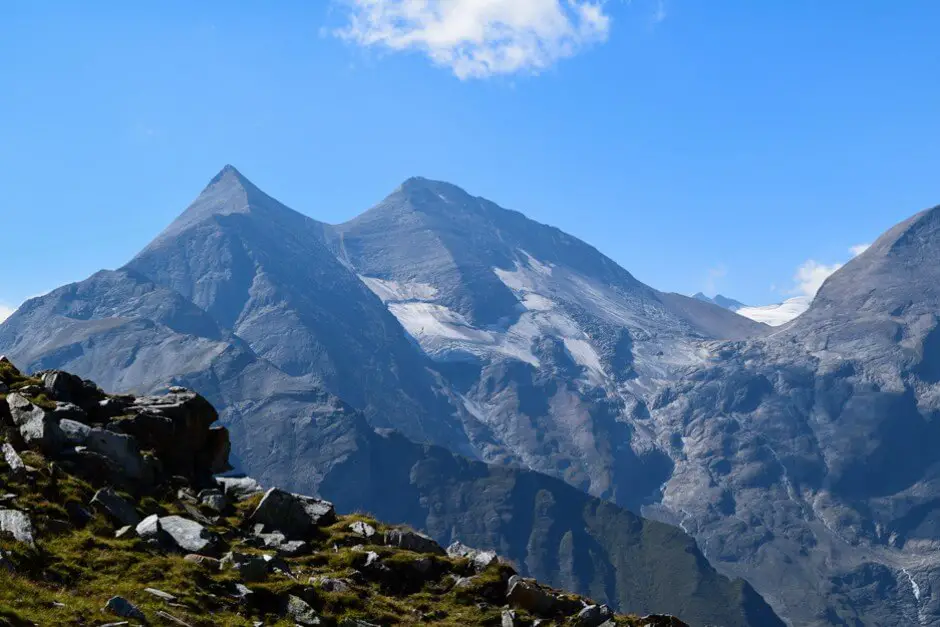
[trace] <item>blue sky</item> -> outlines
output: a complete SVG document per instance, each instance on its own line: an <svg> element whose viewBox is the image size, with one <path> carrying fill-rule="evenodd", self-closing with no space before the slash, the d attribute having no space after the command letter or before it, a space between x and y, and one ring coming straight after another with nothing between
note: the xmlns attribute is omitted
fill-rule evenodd
<svg viewBox="0 0 940 627"><path fill-rule="evenodd" d="M484 13L473 0L450 0L450 13L434 13L436 0L327 0L266 3L197 2L56 2L13 0L0 5L0 261L4 270L0 301L7 306L98 270L122 265L174 218L225 163L233 163L260 187L295 209L330 223L346 220L378 201L409 175L443 179L584 238L655 288L682 292L717 291L752 304L779 301L795 289L794 274L811 259L823 272L900 219L940 201L940 38L940 4L931 0L794 0L785 2L623 1L495 0Z"/></svg>

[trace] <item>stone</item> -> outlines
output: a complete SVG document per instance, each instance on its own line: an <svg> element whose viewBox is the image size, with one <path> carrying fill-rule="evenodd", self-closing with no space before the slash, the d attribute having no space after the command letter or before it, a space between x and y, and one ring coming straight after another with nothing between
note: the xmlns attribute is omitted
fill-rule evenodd
<svg viewBox="0 0 940 627"><path fill-rule="evenodd" d="M144 591L145 592L164 601L171 602L176 601L176 597L170 594L155 588L145 588Z"/></svg>
<svg viewBox="0 0 940 627"><path fill-rule="evenodd" d="M58 452L66 441L56 420L52 417L51 413L36 405L19 393L15 392L7 395L6 401L9 408L11 417L24 443L30 448L39 449L45 453L54 455Z"/></svg>
<svg viewBox="0 0 940 627"><path fill-rule="evenodd" d="M137 442L132 436L117 433L101 428L92 428L87 435L85 445L90 451L102 455L115 463L129 479L141 479L144 475L144 461L140 453Z"/></svg>
<svg viewBox="0 0 940 627"><path fill-rule="evenodd" d="M474 569L478 572L482 572L492 565L498 563L498 557L496 553L492 551L484 551L472 548L456 541L447 548L447 555L453 558L464 558L468 559L472 562Z"/></svg>
<svg viewBox="0 0 940 627"><path fill-rule="evenodd" d="M187 553L211 553L217 550L218 538L199 523L177 516L167 516L159 519L159 524L162 529L172 540L175 545Z"/></svg>
<svg viewBox="0 0 940 627"><path fill-rule="evenodd" d="M266 494L250 517L250 522L257 524L264 524L266 529L276 530L281 532L291 539L307 539L317 527L333 524L337 519L332 503L312 497L294 494L272 487Z"/></svg>
<svg viewBox="0 0 940 627"><path fill-rule="evenodd" d="M614 618L614 613L607 605L588 605L581 610L576 616L573 622L579 627L599 627Z"/></svg>
<svg viewBox="0 0 940 627"><path fill-rule="evenodd" d="M221 490L213 489L201 491L198 496L198 499L201 504L219 513L223 512L227 506L227 501Z"/></svg>
<svg viewBox="0 0 940 627"><path fill-rule="evenodd" d="M269 571L269 566L267 561L263 556L243 554L234 552L229 552L220 561L220 569L224 570L229 569L233 569L238 572L242 580L248 583L262 581L267 578Z"/></svg>
<svg viewBox="0 0 940 627"><path fill-rule="evenodd" d="M86 411L77 405L70 403L58 402L57 400L55 409L52 412L53 417L59 421L66 420L70 420L80 422L85 422L89 419Z"/></svg>
<svg viewBox="0 0 940 627"><path fill-rule="evenodd" d="M371 525L362 521L356 521L349 525L349 528L353 533L366 539L371 539L376 533L376 529Z"/></svg>
<svg viewBox="0 0 940 627"><path fill-rule="evenodd" d="M29 517L23 512L17 510L3 509L0 512L0 533L6 533L11 534L16 541L22 543L32 546L35 545L33 528Z"/></svg>
<svg viewBox="0 0 940 627"><path fill-rule="evenodd" d="M145 621L145 617L141 610L124 598L119 596L113 596L104 607L104 611L126 618L131 618Z"/></svg>
<svg viewBox="0 0 940 627"><path fill-rule="evenodd" d="M115 539L124 539L133 537L135 534L135 528L130 525L122 527L115 532Z"/></svg>
<svg viewBox="0 0 940 627"><path fill-rule="evenodd" d="M162 527L160 521L159 516L154 514L146 517L135 528L136 534L141 538L147 540L160 540L163 533Z"/></svg>
<svg viewBox="0 0 940 627"><path fill-rule="evenodd" d="M371 623L360 619L350 618L345 618L340 620L337 627L379 627L377 624Z"/></svg>
<svg viewBox="0 0 940 627"><path fill-rule="evenodd" d="M301 556L310 553L311 549L307 542L294 540L285 542L276 547L276 551L280 555L291 557Z"/></svg>
<svg viewBox="0 0 940 627"><path fill-rule="evenodd" d="M135 526L141 521L141 517L137 512L133 504L116 493L113 488L108 487L98 490L93 497L91 501L91 505L103 511L113 520L122 526Z"/></svg>
<svg viewBox="0 0 940 627"><path fill-rule="evenodd" d="M516 627L516 612L512 610L503 610L501 617L501 627Z"/></svg>
<svg viewBox="0 0 940 627"><path fill-rule="evenodd" d="M87 439L91 431L91 427L83 423L68 418L64 418L59 420L59 427L63 434L65 442L72 446L84 446Z"/></svg>
<svg viewBox="0 0 940 627"><path fill-rule="evenodd" d="M540 616L547 616L553 613L555 606L555 596L534 582L525 579L515 574L508 582L507 601L511 607L524 610Z"/></svg>
<svg viewBox="0 0 940 627"><path fill-rule="evenodd" d="M386 532L384 538L384 544L413 552L441 555L446 555L445 551L438 543L428 536L408 529L394 529Z"/></svg>
<svg viewBox="0 0 940 627"><path fill-rule="evenodd" d="M287 602L287 613L298 625L309 626L320 625L321 622L314 609L305 601L293 595L289 595Z"/></svg>
<svg viewBox="0 0 940 627"><path fill-rule="evenodd" d="M43 374L43 387L49 397L55 400L79 405L84 402L87 402L87 396L88 388L86 388L85 382L79 377L66 372L52 370Z"/></svg>
<svg viewBox="0 0 940 627"><path fill-rule="evenodd" d="M234 500L239 501L249 498L256 494L263 493L263 490L258 482L254 479L250 477L219 477L215 480L221 485L225 495Z"/></svg>
<svg viewBox="0 0 940 627"><path fill-rule="evenodd" d="M9 554L4 551L0 548L0 570L11 574L15 572L16 570L15 566L10 558Z"/></svg>
<svg viewBox="0 0 940 627"><path fill-rule="evenodd" d="M13 447L8 443L3 443L1 447L4 459L12 476L16 478L21 478L25 476L27 472L27 466Z"/></svg>

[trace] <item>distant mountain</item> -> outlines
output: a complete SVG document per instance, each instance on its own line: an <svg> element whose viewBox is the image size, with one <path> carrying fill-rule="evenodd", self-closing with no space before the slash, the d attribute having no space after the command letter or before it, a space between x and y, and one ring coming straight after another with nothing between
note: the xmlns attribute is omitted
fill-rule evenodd
<svg viewBox="0 0 940 627"><path fill-rule="evenodd" d="M655 500L658 487L668 477L673 463L631 419L649 420L644 394L670 378L673 369L700 362L700 341L760 334L766 328L712 305L647 287L583 242L441 183L412 179L378 206L346 225L327 226L293 211L267 196L232 167L225 167L175 222L125 266L29 300L0 327L0 350L30 370L62 367L119 391L147 392L177 383L199 391L217 405L232 435L235 464L270 484L363 499L356 506L371 509L399 507L404 519L444 535L461 521L491 521L479 537L495 542L551 581L573 581L611 599L673 608L680 589L691 595L687 614L729 625L759 625L770 612L747 586L717 577L703 559L679 560L692 546L679 534L680 546L657 546L619 526L640 520L537 474L518 475L482 463L510 464L544 472L625 506ZM371 487L382 477L411 477L410 467L394 464L426 454L375 436L372 428L392 428L418 444L433 444L481 461L450 461L460 474L425 478L421 489L395 484L396 492ZM671 554L664 573L637 583L616 551L618 537L646 555ZM540 530L561 529L560 545L550 535L543 546L530 543L533 521ZM596 521L592 532L564 538L586 520ZM478 503L455 505L450 499L463 490ZM590 519L572 519L568 507L582 507ZM503 510L508 517L497 524L490 512ZM561 510L550 508L550 496L566 504ZM657 532L651 542L672 541Z"/></svg>
<svg viewBox="0 0 940 627"><path fill-rule="evenodd" d="M0 350L32 368L64 366L119 390L145 390L176 381L202 391L223 410L240 466L267 479L362 497L361 507L411 507L399 517L444 535L464 509L489 525L483 534L555 581L601 577L622 599L624 581L606 576L615 529L571 513L602 503L584 495L576 503L558 481L687 531L722 574L748 579L779 613L794 625L940 625L939 502L940 346L940 208L919 214L895 227L827 280L805 314L774 330L715 304L649 288L585 242L444 183L412 178L374 208L343 225L324 225L288 210L227 168L174 225L122 270L102 273L27 303L0 327ZM538 529L597 528L574 559L551 564L570 544L560 541L542 549L529 532ZM371 428L394 428L406 437L375 435ZM728 609L728 621L741 620L741 603ZM373 482L387 476L396 489ZM445 460L455 452L474 460ZM498 474L511 467L513 481Z"/></svg>
<svg viewBox="0 0 940 627"><path fill-rule="evenodd" d="M351 221L325 230L328 243L342 262L355 269L453 385L464 408L485 426L495 443L473 440L483 459L499 462L506 455L537 471L561 478L590 493L632 508L654 499L673 466L669 456L646 438L646 428L632 428L631 420L649 415L645 396L676 369L698 362L697 343L707 339L738 339L765 332L765 327L713 305L679 295L661 293L645 285L587 243L446 183L413 177L375 207Z"/></svg>
<svg viewBox="0 0 940 627"><path fill-rule="evenodd" d="M720 307L736 312L748 306L738 301L719 294L712 298L707 296L701 292L699 292L692 296L695 299L714 304Z"/></svg>
<svg viewBox="0 0 940 627"><path fill-rule="evenodd" d="M698 538L710 558L724 571L749 578L786 617L801 625L940 625L940 560L937 553L940 528L940 396L937 392L940 370L940 207L921 213L887 231L873 246L827 279L806 313L765 339L716 345L711 363L692 368L661 393L665 401L655 417L663 438L682 429L682 457L658 507Z"/></svg>

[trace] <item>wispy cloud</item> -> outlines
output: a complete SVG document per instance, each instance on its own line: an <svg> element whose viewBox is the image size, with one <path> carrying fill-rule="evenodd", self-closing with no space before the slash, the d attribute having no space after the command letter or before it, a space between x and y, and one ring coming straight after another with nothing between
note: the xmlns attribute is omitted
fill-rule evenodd
<svg viewBox="0 0 940 627"><path fill-rule="evenodd" d="M800 265L794 276L795 287L789 292L793 294L814 297L826 279L842 267L844 263L835 263L830 265L819 263L811 258ZM848 248L853 258L861 254L869 248L870 244L860 244Z"/></svg>
<svg viewBox="0 0 940 627"><path fill-rule="evenodd" d="M461 79L520 73L537 73L548 68L561 59L572 56L588 45L605 41L609 34L610 18L602 0L338 0L348 13L348 24L336 33L344 39L362 46L396 52L415 51L423 53L436 65L448 68Z"/></svg>
<svg viewBox="0 0 940 627"><path fill-rule="evenodd" d="M721 281L728 273L727 267L723 264L719 264L708 269L703 284L703 291L706 295L713 296L718 292L718 285Z"/></svg>
<svg viewBox="0 0 940 627"><path fill-rule="evenodd" d="M661 23L667 19L668 14L665 0L656 0L655 10L651 18L651 22L654 26Z"/></svg>

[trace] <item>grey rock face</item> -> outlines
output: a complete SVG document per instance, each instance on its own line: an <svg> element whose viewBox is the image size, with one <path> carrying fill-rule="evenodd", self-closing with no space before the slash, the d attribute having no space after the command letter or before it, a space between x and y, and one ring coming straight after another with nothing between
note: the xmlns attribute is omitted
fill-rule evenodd
<svg viewBox="0 0 940 627"><path fill-rule="evenodd" d="M123 597L116 596L109 599L103 610L121 617L142 620L146 619L142 611Z"/></svg>
<svg viewBox="0 0 940 627"><path fill-rule="evenodd" d="M27 446L37 448L48 453L56 453L62 446L64 439L58 424L51 414L42 408L33 404L28 398L16 392L7 395L6 400L14 424L18 429L21 437Z"/></svg>
<svg viewBox="0 0 940 627"><path fill-rule="evenodd" d="M123 526L135 526L142 521L133 504L120 496L112 488L105 488L98 491L92 499L91 505L100 507L114 520L119 524Z"/></svg>
<svg viewBox="0 0 940 627"><path fill-rule="evenodd" d="M481 571L498 562L498 557L495 551L483 551L468 547L457 541L448 546L447 550L447 554L452 557L463 557L472 561L476 570Z"/></svg>
<svg viewBox="0 0 940 627"><path fill-rule="evenodd" d="M30 545L34 545L34 534L32 524L28 516L23 512L16 510L4 509L0 509L0 532L10 534L18 542Z"/></svg>
<svg viewBox="0 0 940 627"><path fill-rule="evenodd" d="M92 428L85 437L84 444L88 449L107 458L119 466L124 474L133 479L142 479L145 475L145 464L136 441L132 436L117 433L101 428Z"/></svg>
<svg viewBox="0 0 940 627"><path fill-rule="evenodd" d="M250 517L251 522L264 525L266 529L281 531L289 538L296 540L306 539L317 527L329 525L336 521L336 515L332 503L311 497L289 493L277 488L270 488Z"/></svg>
<svg viewBox="0 0 940 627"><path fill-rule="evenodd" d="M19 478L22 478L27 473L27 467L15 449L8 443L4 442L0 448L2 451L4 459L12 476Z"/></svg>
<svg viewBox="0 0 940 627"><path fill-rule="evenodd" d="M257 481L250 477L240 477L236 478L220 477L216 480L223 488L225 495L235 500L243 500L255 494L262 493L263 490Z"/></svg>
<svg viewBox="0 0 940 627"><path fill-rule="evenodd" d="M385 532L384 541L386 545L395 547L419 553L446 555L445 550L436 542L431 538L421 533L405 529L395 529Z"/></svg>
<svg viewBox="0 0 940 627"><path fill-rule="evenodd" d="M210 554L217 550L218 538L199 523L177 516L166 516L159 519L160 528L167 534L180 549L186 553Z"/></svg>

